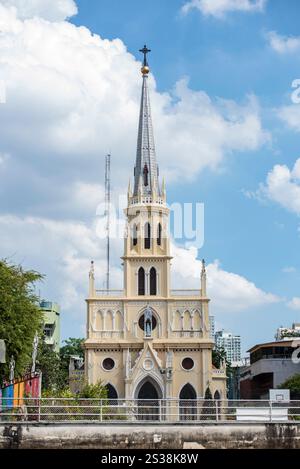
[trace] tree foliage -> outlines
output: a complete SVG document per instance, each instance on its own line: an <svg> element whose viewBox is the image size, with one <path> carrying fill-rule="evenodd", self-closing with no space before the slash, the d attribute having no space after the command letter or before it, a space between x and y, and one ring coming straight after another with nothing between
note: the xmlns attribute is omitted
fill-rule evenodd
<svg viewBox="0 0 300 469"><path fill-rule="evenodd" d="M42 390L46 390L53 391L64 388L66 384L64 380L64 375L61 369L61 363L60 359L59 354L52 350L50 346L45 343L43 338L39 343L36 369L42 372Z"/></svg>
<svg viewBox="0 0 300 469"><path fill-rule="evenodd" d="M231 364L227 357L226 350L222 347L215 346L215 347L212 351L212 362L215 367L219 369L221 368L223 362L224 363L225 363L227 369L230 368L231 368Z"/></svg>
<svg viewBox="0 0 300 469"><path fill-rule="evenodd" d="M233 378L234 373L234 369L232 366L230 361L228 360L226 350L222 347L215 346L215 347L212 351L212 362L215 367L219 369L221 368L223 362L226 366L227 386L227 394L229 391L228 387L230 382Z"/></svg>
<svg viewBox="0 0 300 469"><path fill-rule="evenodd" d="M300 399L300 374L295 374L289 378L283 383L278 387L281 389L289 389L291 394L291 398L294 399Z"/></svg>
<svg viewBox="0 0 300 469"><path fill-rule="evenodd" d="M68 381L70 356L75 355L83 358L84 356L83 348L84 338L70 338L64 341L65 345L60 349L60 353L61 369L63 377L66 384Z"/></svg>
<svg viewBox="0 0 300 469"><path fill-rule="evenodd" d="M98 383L92 384L84 383L81 390L78 395L79 398L83 398L87 399L91 398L92 399L106 399L108 395L108 391L106 387L103 385L101 381L96 382Z"/></svg>
<svg viewBox="0 0 300 469"><path fill-rule="evenodd" d="M0 364L0 378L7 378L9 374L9 358L13 355L16 363L15 372L16 376L23 374L28 366L30 366L33 340L36 330L41 334L42 329L43 317L39 307L38 298L34 291L35 284L44 277L35 271L25 270L20 266L11 265L5 260L0 260L0 338L5 340L6 348L6 364Z"/></svg>
<svg viewBox="0 0 300 469"><path fill-rule="evenodd" d="M42 397L45 398L62 398L66 399L71 398L78 400L79 399L107 399L108 395L108 391L106 386L100 381L94 384L89 384L86 382L83 383L83 385L78 393L72 393L69 387L53 389L48 388L43 390Z"/></svg>

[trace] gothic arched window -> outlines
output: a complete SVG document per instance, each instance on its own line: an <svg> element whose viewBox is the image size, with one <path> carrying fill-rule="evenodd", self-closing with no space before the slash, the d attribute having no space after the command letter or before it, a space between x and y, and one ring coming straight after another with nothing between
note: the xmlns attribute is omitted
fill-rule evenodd
<svg viewBox="0 0 300 469"><path fill-rule="evenodd" d="M160 223L159 222L157 229L157 243L160 247L161 246L162 232L162 227Z"/></svg>
<svg viewBox="0 0 300 469"><path fill-rule="evenodd" d="M136 224L133 225L132 236L132 240L133 246L136 246L138 242L138 229Z"/></svg>
<svg viewBox="0 0 300 469"><path fill-rule="evenodd" d="M138 295L145 295L145 272L143 267L140 267L139 271L138 272Z"/></svg>
<svg viewBox="0 0 300 469"><path fill-rule="evenodd" d="M145 225L144 230L144 245L145 249L150 249L151 231L150 223L147 222Z"/></svg>
<svg viewBox="0 0 300 469"><path fill-rule="evenodd" d="M156 270L153 266L150 270L150 295L156 295L157 293L157 275Z"/></svg>
<svg viewBox="0 0 300 469"><path fill-rule="evenodd" d="M143 174L144 176L144 186L148 186L148 172L149 174L148 168L146 163L144 166Z"/></svg>

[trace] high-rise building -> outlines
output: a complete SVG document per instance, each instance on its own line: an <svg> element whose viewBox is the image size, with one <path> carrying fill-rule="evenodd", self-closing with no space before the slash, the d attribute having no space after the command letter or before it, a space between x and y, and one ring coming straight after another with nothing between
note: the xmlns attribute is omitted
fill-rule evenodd
<svg viewBox="0 0 300 469"><path fill-rule="evenodd" d="M92 262L89 277L89 296L87 300L87 338L85 342L85 363L86 377L89 383L95 383L100 380L107 385L109 398L161 399L166 398L193 399L204 396L208 387L215 398L226 397L226 369L216 370L212 365L212 349L214 344L209 334L209 301L206 291L206 269L204 260L199 275L199 289L191 290L172 290L170 283L170 242L168 230L169 210L166 203L166 189L164 181L160 184L153 133L148 85L149 66L147 62L147 54L149 50L145 46L143 50L144 58L142 69L142 89L133 190L130 183L128 190L128 205L125 211L127 222L123 254L124 290L95 290L94 262Z"/></svg>
<svg viewBox="0 0 300 469"><path fill-rule="evenodd" d="M222 347L226 351L227 359L234 365L241 361L241 339L239 335L235 335L230 332L226 332L223 330L215 332L215 342L217 347Z"/></svg>
<svg viewBox="0 0 300 469"><path fill-rule="evenodd" d="M44 332L44 336L46 344L50 346L52 350L58 353L60 348L60 309L59 305L53 302L49 301L44 301L44 300L40 302L40 308L44 315L44 326L43 330Z"/></svg>
<svg viewBox="0 0 300 469"><path fill-rule="evenodd" d="M215 339L215 317L211 315L209 316L210 332L210 336L214 341Z"/></svg>

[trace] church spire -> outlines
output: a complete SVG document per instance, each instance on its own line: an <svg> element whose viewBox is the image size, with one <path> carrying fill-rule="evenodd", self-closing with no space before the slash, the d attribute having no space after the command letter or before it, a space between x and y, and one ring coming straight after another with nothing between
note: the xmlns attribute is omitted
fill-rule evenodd
<svg viewBox="0 0 300 469"><path fill-rule="evenodd" d="M147 59L147 54L151 51L145 45L143 49L140 50L144 55L143 65L141 70L143 78L142 91L140 110L139 124L135 172L134 191L133 195L137 196L140 190L143 196L151 195L154 191L158 194L160 194L158 179L158 169L156 161L155 146L154 141L149 94L148 87L148 75L150 70Z"/></svg>

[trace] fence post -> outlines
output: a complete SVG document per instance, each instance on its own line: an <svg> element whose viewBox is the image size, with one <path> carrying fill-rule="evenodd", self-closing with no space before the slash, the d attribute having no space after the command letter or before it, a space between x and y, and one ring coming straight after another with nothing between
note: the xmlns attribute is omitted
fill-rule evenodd
<svg viewBox="0 0 300 469"><path fill-rule="evenodd" d="M270 422L272 422L272 402L273 401L269 400L269 404L270 416Z"/></svg>
<svg viewBox="0 0 300 469"><path fill-rule="evenodd" d="M41 403L39 398L38 400L38 422L40 422L41 418L40 420L41 414Z"/></svg>
<svg viewBox="0 0 300 469"><path fill-rule="evenodd" d="M216 421L217 423L219 419L219 415L218 412L219 411L218 404L218 400L215 400L216 414Z"/></svg>
<svg viewBox="0 0 300 469"><path fill-rule="evenodd" d="M159 420L161 423L162 419L162 404L161 406L162 402L160 398L159 403Z"/></svg>
<svg viewBox="0 0 300 469"><path fill-rule="evenodd" d="M102 398L100 401L100 420L102 423L102 416L103 418L102 411Z"/></svg>

